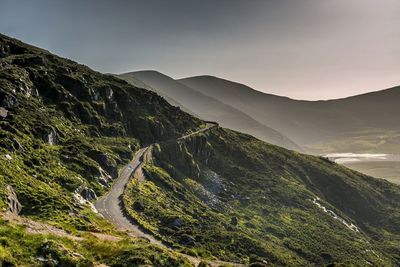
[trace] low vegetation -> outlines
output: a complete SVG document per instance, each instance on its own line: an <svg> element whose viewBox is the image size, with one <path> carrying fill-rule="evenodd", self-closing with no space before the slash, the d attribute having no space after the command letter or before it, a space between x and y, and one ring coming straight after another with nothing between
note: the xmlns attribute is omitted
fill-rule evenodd
<svg viewBox="0 0 400 267"><path fill-rule="evenodd" d="M112 225L97 215L92 208L91 201L108 191L117 175L119 168L130 160L138 148L149 142L177 137L196 129L201 125L200 121L167 104L162 98L148 91L134 87L116 78L95 72L86 67L7 37L0 35L0 106L7 111L0 113L0 207L2 211L8 210L6 186L12 186L22 206L20 215L56 226L74 233L83 231L104 232L120 235ZM165 257L154 247L135 240L123 242L119 245L98 244L98 249L110 259L103 262L120 266L131 266L136 259L143 264L169 265L168 252ZM28 240L24 241L25 232L21 229L5 224L3 232L11 231L8 240L14 240L11 246L1 246L2 255L16 265L31 265L37 252L44 243L45 237L27 236ZM84 258L102 261L95 251L88 252L97 245L87 243L78 249ZM77 245L63 242L60 245L72 248ZM171 259L171 265L176 264Z"/></svg>
<svg viewBox="0 0 400 267"><path fill-rule="evenodd" d="M193 266L186 259L176 254L154 245L149 244L147 240L127 238L116 241L101 240L90 234L83 234L78 241L66 237L62 238L51 234L29 233L24 226L16 225L0 219L0 266L71 266L94 266L100 262L109 266L135 266L142 265L165 266Z"/></svg>
<svg viewBox="0 0 400 267"><path fill-rule="evenodd" d="M129 186L130 194L125 197L131 214L145 227L168 242L191 253L205 257L215 257L252 264L301 265L317 265L340 264L362 266L369 264L380 266L394 266L399 263L400 211L400 188L385 181L373 178L354 172L322 158L304 155L266 144L252 137L218 127L209 133L178 142L164 142L154 148L154 162L150 162L145 166L146 180L142 182L133 180Z"/></svg>
<svg viewBox="0 0 400 267"><path fill-rule="evenodd" d="M138 88L116 78L95 72L86 67L7 37L0 35L0 184L0 207L4 212L8 208L6 188L12 187L22 206L20 215L24 218L55 226L74 236L79 236L79 240L42 233L33 234L23 226L0 220L0 259L3 266L91 266L99 263L115 266L153 265L158 266L185 266L191 264L174 252L149 244L146 240L127 237L124 233L119 232L93 210L92 201L109 190L121 166L128 162L139 148L154 143L151 159L144 166L145 180L141 182L133 180L128 186L124 202L129 213L144 228L177 250L207 259L217 258L257 266L269 265L318 266L329 264L391 266L399 265L400 188L387 182L356 173L322 158L307 156L264 143L250 136L217 127L178 141L178 137L197 130L205 123L171 106L164 99L151 92ZM111 234L122 239L118 241L105 241L94 238L91 232Z"/></svg>

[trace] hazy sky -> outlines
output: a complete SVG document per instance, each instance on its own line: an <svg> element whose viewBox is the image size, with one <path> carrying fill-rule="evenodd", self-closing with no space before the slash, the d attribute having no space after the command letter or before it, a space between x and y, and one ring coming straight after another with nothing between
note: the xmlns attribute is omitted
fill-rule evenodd
<svg viewBox="0 0 400 267"><path fill-rule="evenodd" d="M117 73L147 69L154 69L176 78L208 74L244 83L262 91L302 99L322 99L342 97L381 89L400 84L400 0L225 0L200 1L182 0L103 1L85 0L11 1L0 0L0 32L47 49L53 52L85 64L99 71Z"/></svg>

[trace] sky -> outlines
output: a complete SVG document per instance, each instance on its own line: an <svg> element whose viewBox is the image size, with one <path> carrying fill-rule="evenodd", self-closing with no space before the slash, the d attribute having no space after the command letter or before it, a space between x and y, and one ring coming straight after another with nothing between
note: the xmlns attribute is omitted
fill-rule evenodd
<svg viewBox="0 0 400 267"><path fill-rule="evenodd" d="M400 0L394 0L186 0L144 0L140 1L104 0L0 0L0 32L46 49L52 52L87 65L98 71L110 73L120 73L141 70L157 70L175 78L202 75L211 75L243 83L263 92L310 100L340 98L400 85Z"/></svg>

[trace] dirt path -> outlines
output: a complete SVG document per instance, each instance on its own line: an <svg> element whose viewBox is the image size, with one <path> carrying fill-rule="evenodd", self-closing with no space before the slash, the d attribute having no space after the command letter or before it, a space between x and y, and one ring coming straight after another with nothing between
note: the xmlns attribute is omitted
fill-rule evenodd
<svg viewBox="0 0 400 267"><path fill-rule="evenodd" d="M45 223L34 221L28 218L17 215L10 212L5 212L0 215L4 220L12 223L18 225L22 225L26 226L26 232L33 234L50 234L55 236L68 238L77 241L81 241L85 238L78 236L74 235L56 227ZM111 241L116 242L121 240L121 238L113 235L99 233L89 232L83 232L85 233L89 233L101 240L107 241Z"/></svg>

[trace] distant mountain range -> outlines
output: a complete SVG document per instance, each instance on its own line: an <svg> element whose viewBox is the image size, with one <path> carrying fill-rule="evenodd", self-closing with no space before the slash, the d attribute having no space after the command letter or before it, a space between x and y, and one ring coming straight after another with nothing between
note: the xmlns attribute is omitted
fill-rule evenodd
<svg viewBox="0 0 400 267"><path fill-rule="evenodd" d="M282 134L275 130L261 123L242 111L219 99L207 95L179 82L168 76L156 71L140 71L118 75L122 78L136 86L148 89L153 91L164 97L170 104L181 107L185 111L206 120L216 121L222 126L246 133L250 134L264 141L284 147L289 149L300 150L299 146Z"/></svg>
<svg viewBox="0 0 400 267"><path fill-rule="evenodd" d="M165 97L170 104L177 106L190 113L205 119L217 121L223 126L256 136L262 140L291 149L298 150L302 149L311 153L342 152L375 152L398 153L400 146L400 124L397 116L400 112L400 87L395 87L388 89L341 99L322 101L313 101L297 100L285 97L264 93L239 83L211 76L198 76L176 80L156 71L140 71L118 75L137 86L152 90Z"/></svg>
<svg viewBox="0 0 400 267"><path fill-rule="evenodd" d="M271 127L284 134L298 144L312 151L336 151L353 149L353 152L378 150L388 152L399 151L400 138L398 134L400 129L400 122L398 116L400 112L400 86L384 90L346 98L326 101L312 101L296 100L285 97L263 93L242 84L210 76L198 76L178 80L179 82L196 90L230 105L243 112L260 122Z"/></svg>

